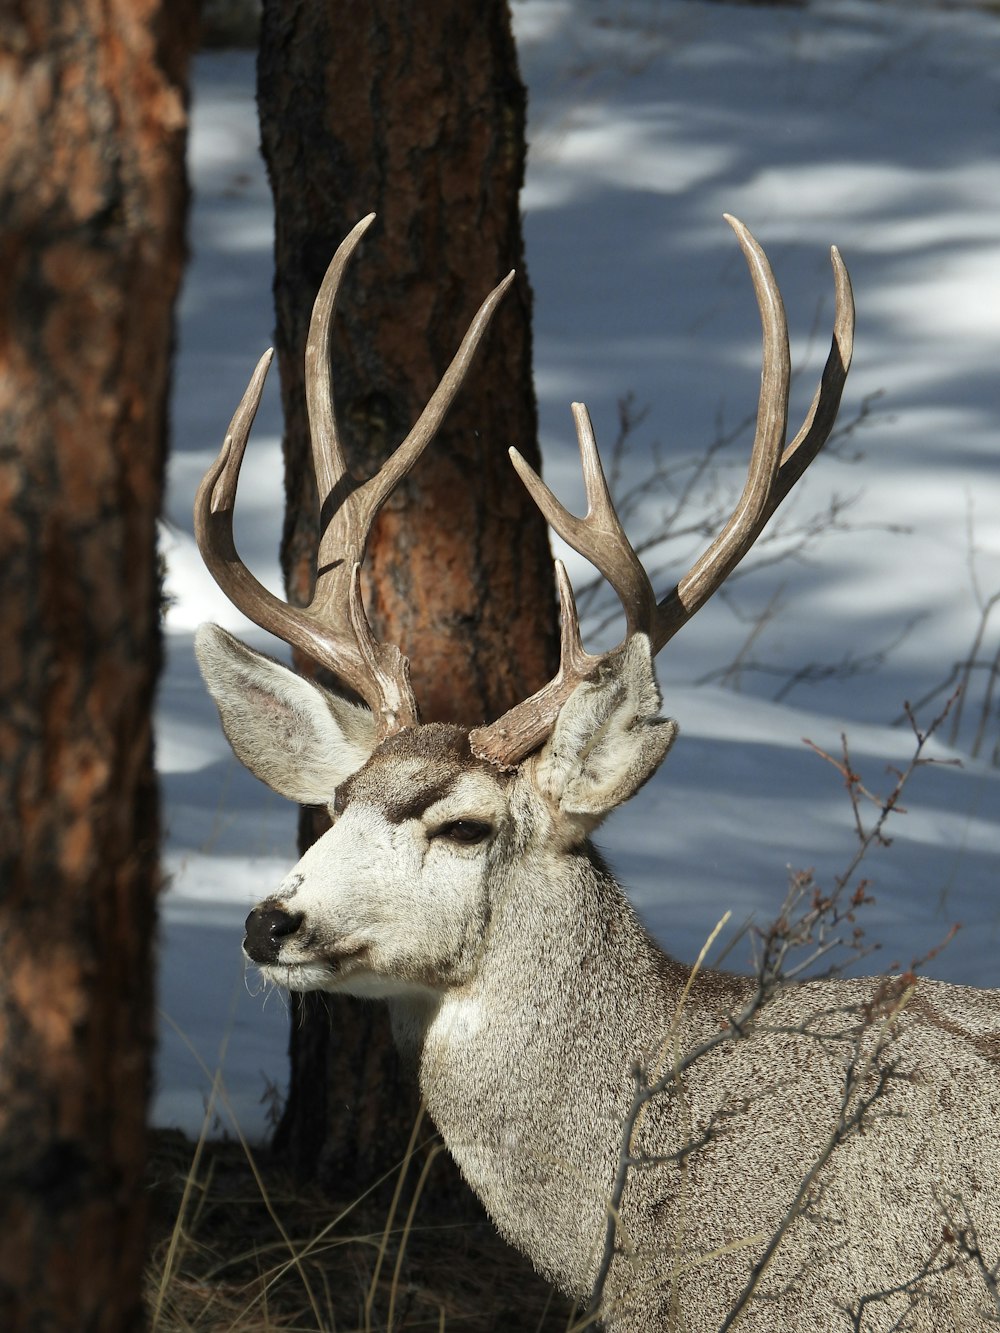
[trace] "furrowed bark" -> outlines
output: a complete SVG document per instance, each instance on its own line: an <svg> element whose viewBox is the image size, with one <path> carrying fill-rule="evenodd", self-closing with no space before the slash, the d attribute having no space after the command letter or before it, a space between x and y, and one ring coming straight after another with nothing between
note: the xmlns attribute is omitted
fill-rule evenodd
<svg viewBox="0 0 1000 1333"><path fill-rule="evenodd" d="M159 660L159 586L155 527L161 495L173 306L183 264L187 63L196 28L193 4L143 0L67 5L37 0L7 14L0 66L3 134L0 138L0 601L5 609L0 678L0 1320L3 1330L121 1330L141 1325L140 1282L145 1255L143 1172L153 1027L153 967L158 825L149 715Z"/></svg>

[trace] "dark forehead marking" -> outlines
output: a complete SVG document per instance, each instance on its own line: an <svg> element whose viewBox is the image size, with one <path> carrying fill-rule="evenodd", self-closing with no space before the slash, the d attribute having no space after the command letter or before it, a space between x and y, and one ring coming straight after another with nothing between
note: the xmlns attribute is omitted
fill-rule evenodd
<svg viewBox="0 0 1000 1333"><path fill-rule="evenodd" d="M430 806L447 796L456 784L457 777L453 776L439 781L430 781L424 786L424 775L417 773L412 780L414 790L397 800L387 799L384 804L384 813L389 822L399 824L411 819L419 819Z"/></svg>
<svg viewBox="0 0 1000 1333"><path fill-rule="evenodd" d="M378 747L364 766L344 782L338 790L335 806L341 812L351 800L366 799L381 806L390 822L397 823L418 818L433 804L448 795L462 774L478 769L505 785L509 776L470 752L467 728L446 724L427 724L394 734ZM405 789L401 790L398 776L400 761L405 761L407 766Z"/></svg>

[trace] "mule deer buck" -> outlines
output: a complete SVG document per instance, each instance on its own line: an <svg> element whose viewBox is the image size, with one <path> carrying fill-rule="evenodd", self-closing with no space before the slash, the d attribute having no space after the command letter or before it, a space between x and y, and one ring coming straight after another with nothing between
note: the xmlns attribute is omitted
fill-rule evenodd
<svg viewBox="0 0 1000 1333"><path fill-rule="evenodd" d="M339 282L370 217L340 245L316 301L306 353L308 407L317 480L324 518L313 601L300 610L269 594L238 559L231 532L237 477L269 361L261 359L195 505L202 556L223 590L251 619L327 667L363 704L329 693L209 624L198 631L197 658L235 753L265 783L291 800L328 807L333 826L246 920L245 952L267 979L295 991L324 990L386 999L397 1044L417 1065L423 1098L449 1149L503 1234L557 1285L587 1301L614 1330L911 1330L982 1329L990 1320L1000 1242L1000 1004L995 994L922 980L910 988L835 978L778 987L761 1008L758 981L674 962L650 937L588 839L597 824L653 775L676 738L676 723L662 718L651 658L725 580L832 430L851 356L854 311L848 276L835 249L836 316L832 349L805 425L785 448L790 356L782 300L764 253L742 223L729 219L748 263L764 329L759 415L745 490L724 530L659 604L614 511L585 407L573 405L590 508L583 519L569 514L514 449L513 463L551 527L598 568L621 599L628 626L621 646L597 656L583 650L572 591L561 566L562 664L550 684L489 726L421 724L401 651L375 637L361 603L360 568L370 527L387 496L422 454L455 393L510 277L487 298L417 425L379 473L361 485L348 472L337 434L327 347Z"/></svg>

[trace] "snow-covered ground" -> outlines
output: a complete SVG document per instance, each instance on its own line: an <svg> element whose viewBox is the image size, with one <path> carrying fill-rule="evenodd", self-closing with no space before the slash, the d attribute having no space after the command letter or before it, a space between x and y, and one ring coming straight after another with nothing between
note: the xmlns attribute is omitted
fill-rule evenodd
<svg viewBox="0 0 1000 1333"><path fill-rule="evenodd" d="M738 581L741 614L755 616L780 592L781 608L752 648L755 660L787 669L885 657L878 669L795 688L774 703L784 678L746 670L740 693L694 681L734 660L749 630L719 598L665 651L659 668L668 711L681 721L682 737L657 779L607 824L600 841L653 928L672 952L691 959L724 911L767 919L779 906L791 865L829 882L853 852L851 811L837 773L802 743L803 736L835 752L843 730L866 780L884 790L913 747L907 730L888 726L906 699L919 699L969 650L981 597L1000 589L1000 59L1000 16L879 0L815 0L805 9L742 7L689 0L517 0L513 7L530 106L530 165L524 199L528 268L535 292L536 370L547 478L572 507L583 507L568 402L584 399L609 450L622 394L650 410L634 434L626 477L641 480L656 442L670 459L690 457L742 421L756 404L760 332L749 282L723 210L742 216L768 250L787 305L796 375L791 417L803 416L824 357L833 311L828 245L838 244L853 276L860 322L842 420L879 394L836 456L817 461L794 511L804 520L840 495L854 502L808 556ZM226 52L197 59L190 162L195 189L190 267L183 297L164 546L169 565L168 663L159 702L159 764L165 793L169 889L163 900L157 1122L197 1130L222 1049L227 1094L245 1132L264 1132L266 1089L285 1083L287 1016L279 996L257 996L240 960L241 919L293 861L295 812L239 768L193 667L192 630L212 618L273 652L276 646L229 607L202 568L191 537L191 499L272 328L270 197L257 151L252 56ZM927 768L915 778L891 846L868 863L877 900L864 921L885 962L922 955L958 920L964 929L928 970L982 986L1000 984L1000 771L968 756L965 729L962 768ZM243 556L275 591L282 496L277 386L268 387L241 479L237 537ZM655 528L663 503L650 490L632 520L633 537ZM746 431L719 466L729 485L747 445Z"/></svg>

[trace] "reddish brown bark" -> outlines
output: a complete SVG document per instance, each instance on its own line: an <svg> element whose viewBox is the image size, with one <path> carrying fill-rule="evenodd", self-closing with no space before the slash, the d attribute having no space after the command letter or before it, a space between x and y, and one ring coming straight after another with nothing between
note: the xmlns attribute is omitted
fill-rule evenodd
<svg viewBox="0 0 1000 1333"><path fill-rule="evenodd" d="M277 342L285 417L287 512L283 558L291 598L306 601L314 563L318 524L303 401L303 353L312 301L335 247L359 218L374 210L379 216L355 257L340 300L333 342L334 385L348 456L358 475L369 475L404 436L430 396L482 298L511 267L519 274L438 437L382 515L369 546L366 587L370 615L380 634L400 644L410 659L415 693L425 720L477 721L496 716L551 675L557 630L551 561L545 528L510 466L506 449L513 444L537 463L537 427L531 371L530 291L525 274L518 203L524 165L524 91L519 79L506 0L377 1L353 7L265 0L258 89L264 149L276 203ZM402 1153L416 1107L412 1087L400 1081L382 1011L338 1001L331 1009L314 999L302 1008L316 1017L292 1025L292 1093L281 1136L302 1168L369 1185Z"/></svg>
<svg viewBox="0 0 1000 1333"><path fill-rule="evenodd" d="M172 312L182 264L186 66L194 29L194 5L160 0L115 0L66 5L55 0L5 5L0 152L0 602L5 610L0 660L0 1326L5 1330L119 1330L138 1326L145 1233L141 1183L152 1036L152 943L157 875L157 810L151 759L150 708L159 655L155 523L160 501Z"/></svg>

